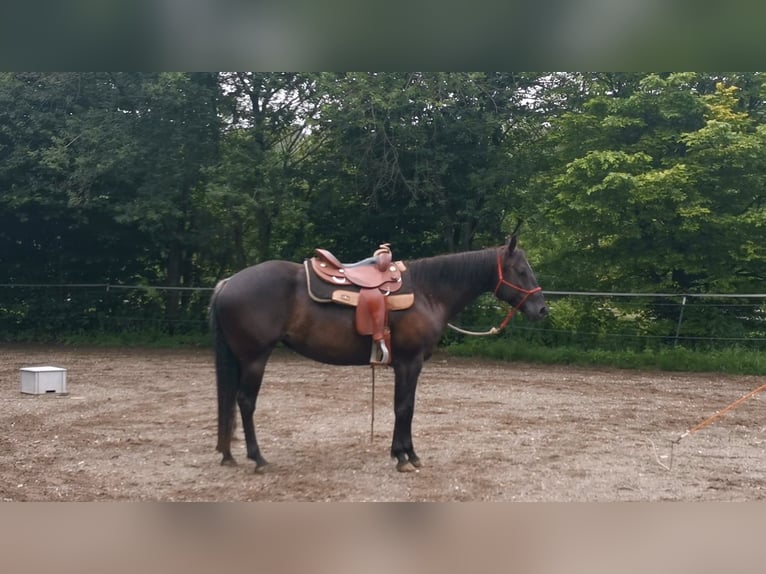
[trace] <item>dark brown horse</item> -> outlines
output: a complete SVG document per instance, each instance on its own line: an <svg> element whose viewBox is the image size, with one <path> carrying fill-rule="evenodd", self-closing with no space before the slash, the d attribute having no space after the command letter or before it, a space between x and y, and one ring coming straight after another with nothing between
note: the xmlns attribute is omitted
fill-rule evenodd
<svg viewBox="0 0 766 574"><path fill-rule="evenodd" d="M210 303L210 317L215 343L218 402L218 451L223 454L222 464L235 464L230 448L234 424L235 404L239 406L246 441L247 457L255 461L257 471L267 464L258 446L253 418L266 364L274 347L280 342L308 358L325 363L343 365L366 365L370 359L371 337L358 335L354 328L354 308L318 303L309 298L304 266L293 262L273 260L249 267L220 282L216 287ZM391 453L400 471L409 471L422 465L413 447L411 431L417 382L424 362L430 357L449 320L484 292L491 292L533 320L543 319L548 312L543 295L523 251L517 248L515 233L503 247L437 256L406 262L408 279L415 294L415 304L408 309L390 312L391 353L395 379L394 404L395 420Z"/></svg>

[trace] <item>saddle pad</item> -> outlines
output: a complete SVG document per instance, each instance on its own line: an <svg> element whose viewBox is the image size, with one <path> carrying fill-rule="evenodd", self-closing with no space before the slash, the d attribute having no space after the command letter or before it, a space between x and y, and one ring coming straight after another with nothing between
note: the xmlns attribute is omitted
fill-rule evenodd
<svg viewBox="0 0 766 574"><path fill-rule="evenodd" d="M389 295L385 298L387 309L392 311L408 309L414 304L414 293L402 294L398 293ZM340 304L352 306L357 306L360 296L359 292L344 290L335 290L332 295L332 301Z"/></svg>
<svg viewBox="0 0 766 574"><path fill-rule="evenodd" d="M329 303L334 302L349 305L355 305L358 298L359 288L352 285L344 286L340 290L338 285L332 285L324 281L316 275L309 259L306 259L304 264L308 293L311 299L320 303ZM413 294L412 287L409 280L409 274L403 271L401 287L397 292L397 296L402 295ZM333 299L336 291L343 293L357 294L353 303ZM387 298L393 297L393 295L389 295Z"/></svg>

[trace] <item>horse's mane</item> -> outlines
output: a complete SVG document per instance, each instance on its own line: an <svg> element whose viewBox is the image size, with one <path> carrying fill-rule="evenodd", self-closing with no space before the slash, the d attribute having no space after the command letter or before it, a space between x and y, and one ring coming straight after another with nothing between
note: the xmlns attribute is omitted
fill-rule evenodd
<svg viewBox="0 0 766 574"><path fill-rule="evenodd" d="M444 283L448 284L457 282L475 284L487 281L490 277L488 270L493 269L497 251L493 248L480 250L455 253L423 258L407 262L407 266L413 282L418 283L440 284Z"/></svg>

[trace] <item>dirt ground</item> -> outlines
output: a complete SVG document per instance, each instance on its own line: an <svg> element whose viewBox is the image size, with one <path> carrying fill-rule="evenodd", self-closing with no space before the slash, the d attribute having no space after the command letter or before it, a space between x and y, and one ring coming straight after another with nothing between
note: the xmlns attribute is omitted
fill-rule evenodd
<svg viewBox="0 0 766 574"><path fill-rule="evenodd" d="M388 455L393 426L391 370L377 370L374 433L372 442L370 368L327 366L279 350L269 363L255 418L261 449L271 464L264 474L254 474L254 465L245 458L243 438L233 444L238 467L221 467L215 448L215 391L212 354L208 349L168 350L104 349L6 345L0 348L0 496L3 501L88 501L111 500L197 501L729 501L766 499L766 423L762 395L752 398L707 427L686 437L671 452L670 441L765 381L760 377L586 369L469 360L438 356L427 363L420 378L413 428L414 445L425 465L418 473L398 473ZM20 393L20 367L51 365L67 368L68 395L29 395Z"/></svg>

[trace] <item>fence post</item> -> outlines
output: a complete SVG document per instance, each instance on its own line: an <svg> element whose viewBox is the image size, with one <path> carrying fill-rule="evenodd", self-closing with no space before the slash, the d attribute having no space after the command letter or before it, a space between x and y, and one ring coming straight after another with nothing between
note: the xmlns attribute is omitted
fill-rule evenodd
<svg viewBox="0 0 766 574"><path fill-rule="evenodd" d="M674 347L677 347L683 317L685 306L687 301L687 297L683 296L678 320L676 329L674 343Z"/></svg>

